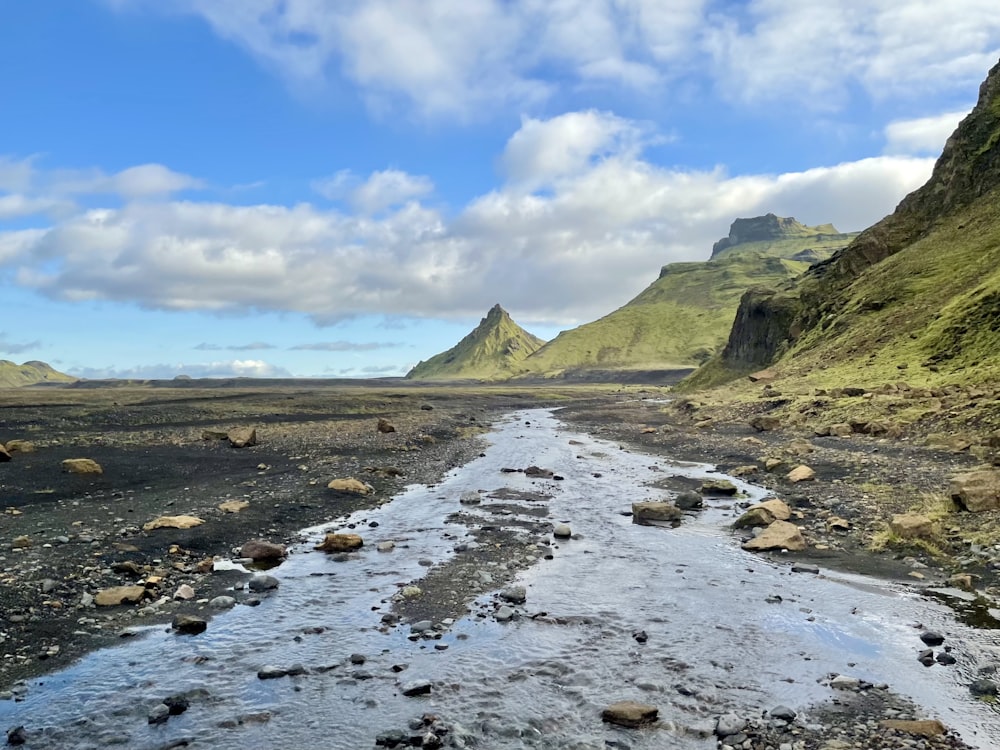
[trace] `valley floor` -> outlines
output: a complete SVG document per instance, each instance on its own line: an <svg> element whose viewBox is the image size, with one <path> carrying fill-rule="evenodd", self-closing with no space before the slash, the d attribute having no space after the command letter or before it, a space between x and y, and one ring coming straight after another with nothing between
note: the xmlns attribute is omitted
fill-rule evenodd
<svg viewBox="0 0 1000 750"><path fill-rule="evenodd" d="M793 506L810 547L796 558L835 568L941 586L963 573L982 597L963 603L962 617L989 627L1000 627L987 611L997 593L1000 553L988 533L996 511L978 515L952 513L939 502L951 475L979 464L976 458L894 439L860 436L818 438L803 431L755 431L740 410L716 408L710 421L661 388L576 386L524 388L424 386L330 388L290 386L228 389L22 389L5 391L0 412L0 439L31 439L36 448L0 465L0 492L6 509L0 516L0 617L0 689L17 696L18 681L66 666L84 652L119 641L133 625L169 622L178 612L210 616L208 601L231 590L241 573L211 571L213 556L231 557L249 539L291 543L302 528L375 505L414 483L433 484L447 471L479 455L482 431L503 413L531 406L560 406L559 418L588 433L670 459L710 463L769 489ZM462 615L473 598L504 581L484 582L478 591L443 576L428 579L421 606L400 607L403 617L435 620ZM897 548L884 527L891 514L914 510L936 513L942 529L937 538ZM135 605L95 608L90 597L100 589L146 581L148 599ZM497 530L484 529L477 558L507 564L522 553ZM205 431L226 431L238 427L256 427L258 445L236 449L224 440L202 438ZM201 517L206 523L187 530L141 528L157 516L181 514ZM338 477L355 477L374 486L374 494L364 497L330 492L325 485ZM105 469L100 476L66 474L60 468L64 458L92 458ZM788 466L806 463L817 473L814 481L791 484L783 477ZM691 487L665 470L660 487L677 490ZM183 583L197 594L189 602L171 598ZM249 504L237 513L225 512L218 505L235 499ZM782 458L781 470L764 471L766 457ZM391 421L394 432L379 432L378 419Z"/></svg>

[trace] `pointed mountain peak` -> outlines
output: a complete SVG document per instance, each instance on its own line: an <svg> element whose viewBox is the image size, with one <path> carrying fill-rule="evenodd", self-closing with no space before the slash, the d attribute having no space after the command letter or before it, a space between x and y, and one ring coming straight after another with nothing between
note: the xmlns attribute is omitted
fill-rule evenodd
<svg viewBox="0 0 1000 750"><path fill-rule="evenodd" d="M412 379L503 379L513 374L513 366L522 361L546 343L521 328L500 305L496 303L473 331L466 336L454 347L415 366L405 377Z"/></svg>

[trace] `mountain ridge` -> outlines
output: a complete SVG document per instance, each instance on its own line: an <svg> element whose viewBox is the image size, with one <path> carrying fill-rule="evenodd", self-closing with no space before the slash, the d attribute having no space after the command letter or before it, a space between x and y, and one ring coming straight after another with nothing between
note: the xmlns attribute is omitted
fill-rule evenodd
<svg viewBox="0 0 1000 750"><path fill-rule="evenodd" d="M0 388L23 387L43 383L66 383L75 382L77 378L56 370L47 363L37 360L27 361L20 365L8 360L0 360Z"/></svg>

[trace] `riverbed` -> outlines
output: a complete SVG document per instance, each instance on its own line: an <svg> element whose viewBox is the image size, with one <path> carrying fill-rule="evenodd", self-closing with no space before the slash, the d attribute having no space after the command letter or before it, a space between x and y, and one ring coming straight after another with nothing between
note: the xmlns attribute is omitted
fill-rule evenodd
<svg viewBox="0 0 1000 750"><path fill-rule="evenodd" d="M714 718L728 712L756 716L782 703L807 717L810 707L836 696L829 677L839 674L888 685L957 731L972 745L988 749L1000 735L1000 715L991 705L971 699L968 688L981 666L1000 660L996 631L977 630L956 621L950 609L911 586L834 572L792 573L790 561L766 559L743 551L729 529L741 503L761 499L766 491L736 478L740 498L711 497L676 528L633 524L627 512L634 501L666 499L670 493L653 486L667 476L725 478L708 465L671 463L574 431L558 421L558 412L531 410L514 413L489 434L483 456L450 472L436 486L411 486L381 507L315 527L273 573L281 585L255 606L240 605L213 618L204 634L181 637L160 626L136 631L121 646L92 653L68 669L31 682L22 700L0 704L6 726L24 725L29 748L162 747L248 748L372 748L378 735L428 713L442 718L463 745L487 748L602 748L610 741L632 748L714 748ZM499 524L533 545L516 582L528 595L509 621L498 622L495 591L469 603L470 614L451 623L434 623L432 639L413 635L410 622L386 626L396 596L467 550L469 527L454 520L459 509L469 524ZM640 731L603 725L601 709L618 700L636 700L658 707L660 723ZM337 559L311 548L328 530L360 533L366 543L360 552ZM958 663L927 668L917 661L924 629L942 632ZM165 696L188 695L190 708L160 724L147 724L147 715ZM262 681L257 673L269 664L303 674ZM544 466L560 480L503 469ZM548 531L559 522L572 527L572 539L555 540ZM471 491L482 496L480 505L460 505L460 498ZM403 690L429 683L430 692L408 698ZM396 543L390 552L375 548L386 540ZM489 509L503 503L503 515Z"/></svg>

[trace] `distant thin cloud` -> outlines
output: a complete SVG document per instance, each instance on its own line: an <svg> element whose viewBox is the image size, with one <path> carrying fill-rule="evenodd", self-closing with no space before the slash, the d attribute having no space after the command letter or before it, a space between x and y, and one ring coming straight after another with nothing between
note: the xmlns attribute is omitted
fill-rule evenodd
<svg viewBox="0 0 1000 750"><path fill-rule="evenodd" d="M23 342L13 341L8 338L5 332L0 331L0 352L10 354L18 354L40 348L42 345L41 341L37 340Z"/></svg>
<svg viewBox="0 0 1000 750"><path fill-rule="evenodd" d="M357 351L373 351L383 349L395 348L403 346L403 342L353 342L340 340L342 341L338 341L307 343L289 347L290 350L320 351L336 352Z"/></svg>
<svg viewBox="0 0 1000 750"><path fill-rule="evenodd" d="M170 379L180 376L187 376L193 378L225 378L238 377L261 378L289 378L293 375L286 369L261 360L240 360L236 360L201 363L154 364L130 367L111 366L102 368L68 368L69 373L85 379L129 379L136 380L159 379Z"/></svg>
<svg viewBox="0 0 1000 750"><path fill-rule="evenodd" d="M276 345L264 342L252 342L247 344L237 345L222 345L202 342L192 348L196 350L207 351L243 351L266 350L279 348Z"/></svg>

